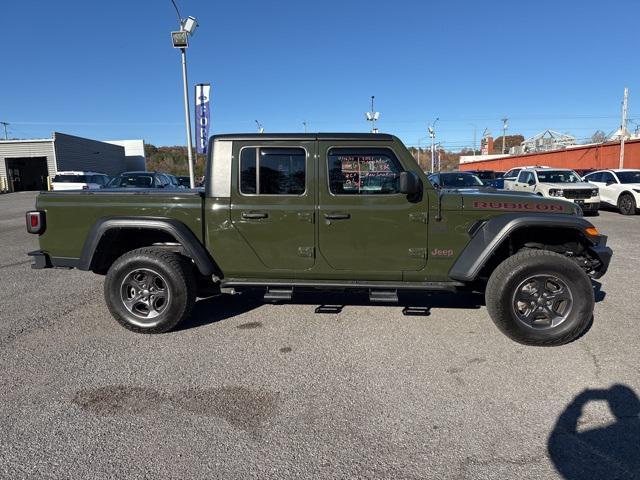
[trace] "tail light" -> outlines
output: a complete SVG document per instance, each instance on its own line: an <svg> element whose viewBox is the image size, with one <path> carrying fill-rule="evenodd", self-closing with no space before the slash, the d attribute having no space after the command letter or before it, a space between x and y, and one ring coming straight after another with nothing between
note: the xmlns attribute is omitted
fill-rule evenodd
<svg viewBox="0 0 640 480"><path fill-rule="evenodd" d="M26 224L28 232L34 234L42 234L45 229L45 212L39 211L28 211L26 214Z"/></svg>

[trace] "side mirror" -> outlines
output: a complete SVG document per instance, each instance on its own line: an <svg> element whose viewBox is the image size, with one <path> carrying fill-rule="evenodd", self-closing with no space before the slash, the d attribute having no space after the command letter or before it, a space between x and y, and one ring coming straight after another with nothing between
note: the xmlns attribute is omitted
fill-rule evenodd
<svg viewBox="0 0 640 480"><path fill-rule="evenodd" d="M609 186L615 183L613 180L610 180L606 182L606 185Z"/></svg>
<svg viewBox="0 0 640 480"><path fill-rule="evenodd" d="M400 173L399 182L400 193L408 195L412 195L418 193L420 186L420 181L417 175L413 172L404 171Z"/></svg>
<svg viewBox="0 0 640 480"><path fill-rule="evenodd" d="M532 179L528 181L528 185L531 186L535 185L535 180Z"/></svg>

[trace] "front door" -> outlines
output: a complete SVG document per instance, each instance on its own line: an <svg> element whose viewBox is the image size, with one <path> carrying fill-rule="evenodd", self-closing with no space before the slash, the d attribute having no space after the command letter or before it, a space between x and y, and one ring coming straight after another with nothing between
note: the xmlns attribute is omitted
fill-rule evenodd
<svg viewBox="0 0 640 480"><path fill-rule="evenodd" d="M427 231L427 199L425 195L410 199L404 194L399 193L399 174L411 163L407 161L403 164L402 158L388 146L373 148L369 145L343 147L328 141L320 141L318 158L319 184L318 226L319 252L333 270L345 270L372 280L402 279L402 271L415 271L423 269L426 265Z"/></svg>
<svg viewBox="0 0 640 480"><path fill-rule="evenodd" d="M315 264L315 183L314 170L315 141L301 142L271 142L267 146L254 142L234 142L233 153L235 170L232 176L231 221L252 252L271 275L291 278L298 271L309 269Z"/></svg>

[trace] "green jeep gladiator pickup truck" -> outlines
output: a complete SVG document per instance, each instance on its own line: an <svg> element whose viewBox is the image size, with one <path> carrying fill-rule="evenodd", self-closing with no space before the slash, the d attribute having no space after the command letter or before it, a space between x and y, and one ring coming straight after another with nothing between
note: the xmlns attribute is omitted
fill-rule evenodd
<svg viewBox="0 0 640 480"><path fill-rule="evenodd" d="M588 328L595 303L591 279L604 275L612 255L605 238L581 214L580 207L570 202L511 192L436 191L399 138L385 134L242 134L213 136L210 140L205 191L118 190L43 192L37 197L36 210L27 212L27 230L38 235L41 249L28 254L34 257L34 268L77 268L105 275L104 294L109 310L118 322L132 331L155 334L173 329L189 315L197 296L239 293L246 289L262 289L266 301L288 300L300 289L365 289L373 302L396 302L398 289L454 292L465 290L484 292L489 314L499 329L515 341L532 345L559 345L573 340Z"/></svg>

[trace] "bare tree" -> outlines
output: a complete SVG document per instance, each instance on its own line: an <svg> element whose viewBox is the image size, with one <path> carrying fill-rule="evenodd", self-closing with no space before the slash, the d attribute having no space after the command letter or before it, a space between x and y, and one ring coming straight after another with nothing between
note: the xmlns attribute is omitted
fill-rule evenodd
<svg viewBox="0 0 640 480"><path fill-rule="evenodd" d="M592 136L591 137L591 142L594 143L603 143L607 138L605 133L601 130L596 130Z"/></svg>

